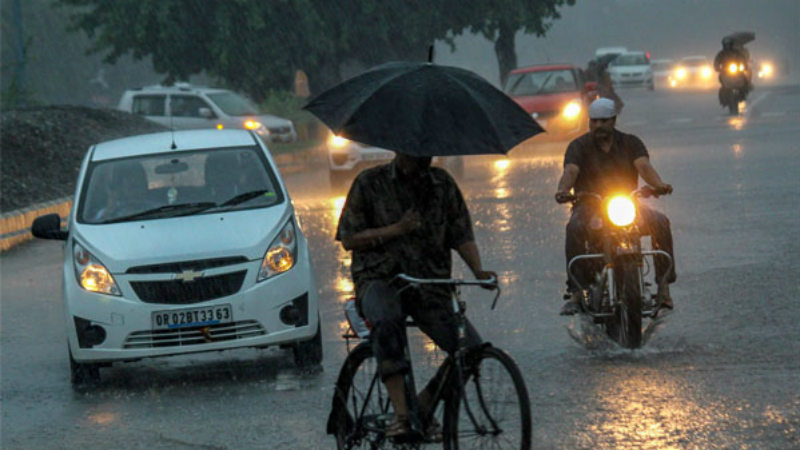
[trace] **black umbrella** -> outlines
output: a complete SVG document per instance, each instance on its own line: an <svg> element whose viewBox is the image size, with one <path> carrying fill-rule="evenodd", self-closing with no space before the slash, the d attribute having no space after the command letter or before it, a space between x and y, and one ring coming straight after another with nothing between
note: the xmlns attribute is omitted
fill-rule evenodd
<svg viewBox="0 0 800 450"><path fill-rule="evenodd" d="M740 32L735 32L728 35L722 39L730 39L735 43L739 45L744 45L754 40L755 38L755 33L748 31L738 31Z"/></svg>
<svg viewBox="0 0 800 450"><path fill-rule="evenodd" d="M505 153L518 144L544 130L524 110L505 94L474 73L463 69L426 63L394 62L378 66L327 90L309 102L305 108L322 120L337 135L359 142L416 156L447 156L498 153Z"/></svg>

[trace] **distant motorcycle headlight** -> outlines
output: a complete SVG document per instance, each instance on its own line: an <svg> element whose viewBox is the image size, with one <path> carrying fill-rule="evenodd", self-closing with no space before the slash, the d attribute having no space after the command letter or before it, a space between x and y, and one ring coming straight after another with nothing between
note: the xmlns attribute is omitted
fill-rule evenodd
<svg viewBox="0 0 800 450"><path fill-rule="evenodd" d="M73 263L78 284L84 289L91 292L96 292L111 295L120 296L121 292L111 274L103 264L89 252L76 242L73 248Z"/></svg>
<svg viewBox="0 0 800 450"><path fill-rule="evenodd" d="M735 74L739 69L739 66L735 63L731 63L728 68L728 70L731 74Z"/></svg>
<svg viewBox="0 0 800 450"><path fill-rule="evenodd" d="M634 222L636 215L636 208L634 203L628 196L620 195L612 198L607 205L607 214L609 219L614 225L621 226L627 226Z"/></svg>
<svg viewBox="0 0 800 450"><path fill-rule="evenodd" d="M562 114L565 118L570 120L574 119L578 117L581 111L581 106L578 102L573 100L568 103L562 110Z"/></svg>
<svg viewBox="0 0 800 450"><path fill-rule="evenodd" d="M283 273L291 269L295 264L297 260L297 238L293 221L291 218L270 245L263 258L257 280L259 282L278 274Z"/></svg>

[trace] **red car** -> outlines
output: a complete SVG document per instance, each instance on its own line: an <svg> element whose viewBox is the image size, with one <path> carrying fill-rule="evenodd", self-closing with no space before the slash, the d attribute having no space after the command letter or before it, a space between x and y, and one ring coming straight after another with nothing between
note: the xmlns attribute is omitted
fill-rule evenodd
<svg viewBox="0 0 800 450"><path fill-rule="evenodd" d="M516 69L509 73L504 91L528 112L546 131L546 136L558 139L571 138L588 131L587 107L595 95L595 83L586 83L582 69L568 64L534 65Z"/></svg>

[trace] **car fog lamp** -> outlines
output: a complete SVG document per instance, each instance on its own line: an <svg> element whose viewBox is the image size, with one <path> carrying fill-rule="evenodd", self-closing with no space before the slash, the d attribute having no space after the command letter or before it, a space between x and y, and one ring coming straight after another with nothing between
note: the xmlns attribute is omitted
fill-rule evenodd
<svg viewBox="0 0 800 450"><path fill-rule="evenodd" d="M244 127L249 130L254 130L262 127L262 123L252 120L248 120L244 122Z"/></svg>
<svg viewBox="0 0 800 450"><path fill-rule="evenodd" d="M581 105L575 101L570 101L564 108L562 114L565 118L569 119L573 119L577 118L581 111Z"/></svg>
<svg viewBox="0 0 800 450"><path fill-rule="evenodd" d="M80 286L87 291L119 296L122 295L113 277L106 267L100 262L90 253L79 244L75 243L73 253L73 261L76 277Z"/></svg>
<svg viewBox="0 0 800 450"><path fill-rule="evenodd" d="M335 135L333 135L330 139L330 145L336 148L340 148L345 146L350 142L348 139Z"/></svg>
<svg viewBox="0 0 800 450"><path fill-rule="evenodd" d="M257 281L261 281L278 274L283 273L289 270L295 265L297 258L297 238L293 221L290 219L269 247L262 261Z"/></svg>
<svg viewBox="0 0 800 450"><path fill-rule="evenodd" d="M630 225L634 221L636 214L636 208L632 200L626 196L616 196L609 201L607 207L607 211L609 219L614 225L621 226L625 226Z"/></svg>

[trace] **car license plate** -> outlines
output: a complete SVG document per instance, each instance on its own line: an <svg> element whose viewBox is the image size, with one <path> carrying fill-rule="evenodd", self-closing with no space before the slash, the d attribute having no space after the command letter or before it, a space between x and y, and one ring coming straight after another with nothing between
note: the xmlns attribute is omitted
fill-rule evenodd
<svg viewBox="0 0 800 450"><path fill-rule="evenodd" d="M228 323L233 321L231 305L227 304L203 307L172 310L157 311L152 313L152 329L171 329L212 325L224 323Z"/></svg>

